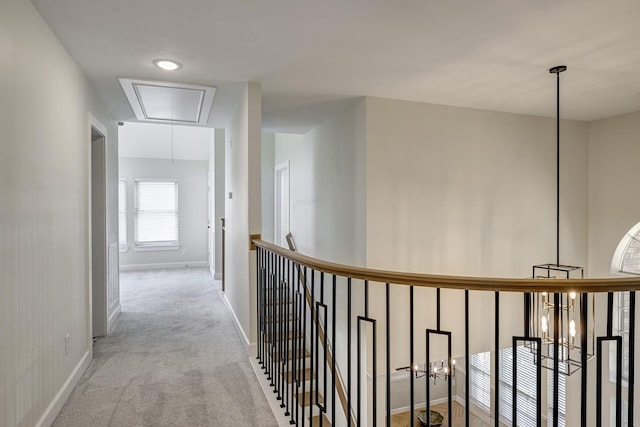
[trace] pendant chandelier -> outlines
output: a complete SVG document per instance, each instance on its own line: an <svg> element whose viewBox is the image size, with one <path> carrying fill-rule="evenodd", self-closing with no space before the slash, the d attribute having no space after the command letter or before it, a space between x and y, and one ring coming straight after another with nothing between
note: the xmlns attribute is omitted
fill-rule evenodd
<svg viewBox="0 0 640 427"><path fill-rule="evenodd" d="M525 295L525 306L528 322L525 326L525 335L540 338L542 348L540 362L543 367L568 376L580 369L585 362L593 358L595 346L595 327L589 328L589 318L592 326L595 319L595 302L593 296L571 292L559 292L553 293L542 292ZM544 279L584 279L583 267L560 264L560 120L560 74L568 68L563 65L551 68L549 72L557 75L557 115L556 172L557 176L556 189L556 262L533 266L533 278ZM526 345L534 351L532 342Z"/></svg>
<svg viewBox="0 0 640 427"><path fill-rule="evenodd" d="M451 364L449 365L446 360L434 361L429 363L429 367L427 370L425 363L422 368L417 364L400 368L396 368L396 371L407 371L417 379L428 375L430 380L431 380L435 386L437 379L447 382L450 378L455 378L456 374L456 364L455 359L451 359Z"/></svg>

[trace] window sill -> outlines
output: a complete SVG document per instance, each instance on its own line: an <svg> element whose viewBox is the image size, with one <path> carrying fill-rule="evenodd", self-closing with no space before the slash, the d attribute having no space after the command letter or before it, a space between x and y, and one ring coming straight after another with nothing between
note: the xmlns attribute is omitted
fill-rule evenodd
<svg viewBox="0 0 640 427"><path fill-rule="evenodd" d="M175 245L153 245L139 246L135 246L132 248L134 252L157 251L166 251L179 250L180 246L179 244Z"/></svg>

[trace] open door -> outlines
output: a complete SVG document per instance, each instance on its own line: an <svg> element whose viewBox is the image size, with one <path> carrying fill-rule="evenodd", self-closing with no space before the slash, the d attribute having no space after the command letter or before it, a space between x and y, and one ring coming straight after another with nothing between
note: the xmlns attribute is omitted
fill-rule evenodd
<svg viewBox="0 0 640 427"><path fill-rule="evenodd" d="M274 197L275 195L274 206L275 210L274 215L275 224L274 225L274 243L287 248L287 243L286 236L290 230L290 202L289 197L290 193L289 184L289 163L288 161L279 165L275 169L275 174Z"/></svg>
<svg viewBox="0 0 640 427"><path fill-rule="evenodd" d="M106 336L108 327L107 272L107 209L106 202L107 198L106 189L106 132L99 124L91 123L90 158L90 185L91 213L90 217L91 227L91 299L92 321L92 337Z"/></svg>

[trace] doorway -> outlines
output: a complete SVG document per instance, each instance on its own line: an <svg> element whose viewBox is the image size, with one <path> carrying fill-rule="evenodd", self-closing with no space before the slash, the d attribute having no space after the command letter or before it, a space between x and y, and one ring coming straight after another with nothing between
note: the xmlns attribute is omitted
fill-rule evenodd
<svg viewBox="0 0 640 427"><path fill-rule="evenodd" d="M90 239L91 257L90 261L91 289L92 337L107 336L108 322L107 279L108 270L107 257L107 212L106 169L106 130L96 119L90 119L90 139L89 143L90 169L89 177L90 181L89 189L90 193Z"/></svg>
<svg viewBox="0 0 640 427"><path fill-rule="evenodd" d="M290 232L290 192L289 169L289 163L288 161L276 166L275 171L275 175L274 194L275 198L274 203L275 210L274 215L274 243L283 247L287 247L286 235Z"/></svg>

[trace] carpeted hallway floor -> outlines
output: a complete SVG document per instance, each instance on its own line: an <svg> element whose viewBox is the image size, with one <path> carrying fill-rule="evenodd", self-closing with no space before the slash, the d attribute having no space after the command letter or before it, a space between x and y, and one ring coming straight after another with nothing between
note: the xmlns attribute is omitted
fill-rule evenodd
<svg viewBox="0 0 640 427"><path fill-rule="evenodd" d="M147 426L278 426L263 394L226 308L206 267L121 273L121 298L122 312L112 334L97 340L94 346L94 359L53 425L54 427Z"/></svg>

